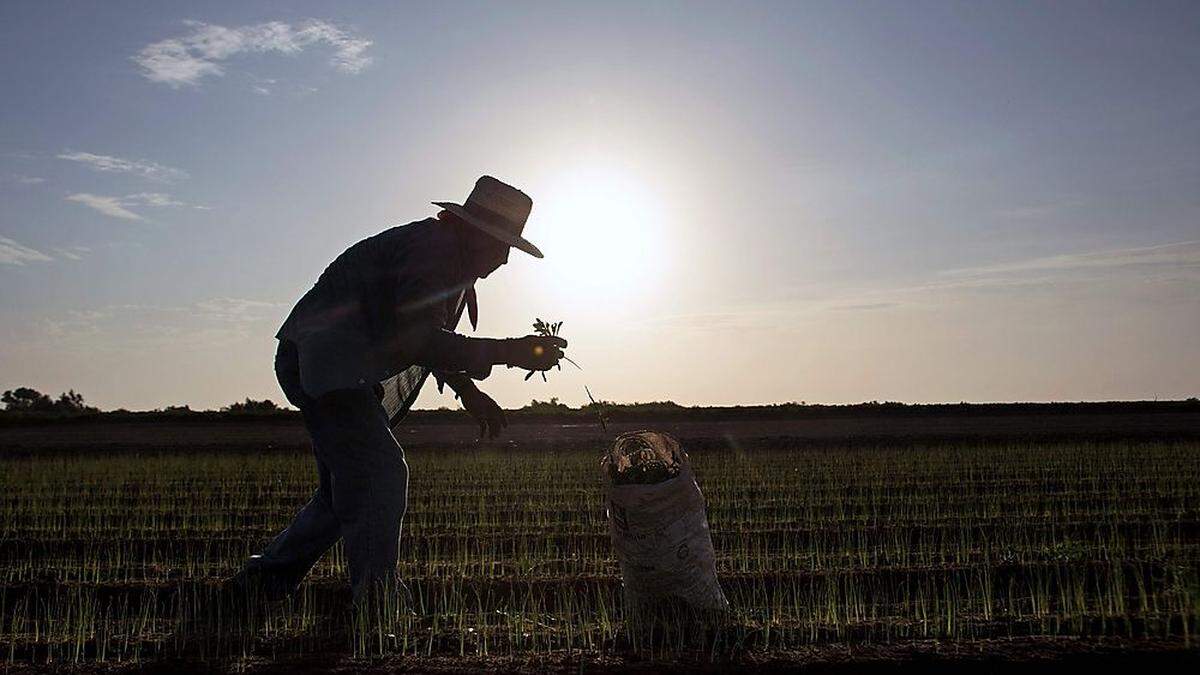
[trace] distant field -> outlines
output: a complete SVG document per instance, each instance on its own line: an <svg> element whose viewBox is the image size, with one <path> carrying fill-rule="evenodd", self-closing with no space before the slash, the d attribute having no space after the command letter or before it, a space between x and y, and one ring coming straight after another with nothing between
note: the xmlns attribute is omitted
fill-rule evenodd
<svg viewBox="0 0 1200 675"><path fill-rule="evenodd" d="M612 422L606 434L592 417L563 420L516 417L495 446L598 447L617 432L649 428L665 431L702 448L737 448L742 447L871 445L922 442L1020 442L1134 440L1200 440L1200 412L1184 406L1177 411L1168 406L1130 411L1095 411L1080 403L1061 412L1022 413L989 411L983 405L967 414L935 410L893 414L871 414L812 416L774 419L722 418L700 410L696 419L645 419ZM0 416L0 455L52 452L80 452L204 450L223 451L306 450L309 440L298 415L289 416L172 419L160 416L137 420L84 419L37 422L10 421ZM417 416L403 424L396 436L404 447L472 447L478 430L462 412L436 422Z"/></svg>
<svg viewBox="0 0 1200 675"><path fill-rule="evenodd" d="M416 614L372 634L354 633L345 614L345 572L340 548L320 563L296 601L231 617L216 610L215 586L288 521L314 487L312 464L304 452L234 453L206 450L174 451L168 437L154 451L24 454L4 459L0 487L0 659L9 664L154 664L292 669L359 656L380 667L455 668L698 664L765 666L951 662L1143 654L1196 663L1195 633L1200 609L1200 441L1132 441L904 443L846 447L756 441L753 451L707 444L693 450L693 461L706 497L722 585L736 610L728 625L692 640L631 632L623 617L618 569L609 544L595 448L566 438L549 448L515 446L444 453L434 444L408 449L412 485L400 564L417 600Z"/></svg>

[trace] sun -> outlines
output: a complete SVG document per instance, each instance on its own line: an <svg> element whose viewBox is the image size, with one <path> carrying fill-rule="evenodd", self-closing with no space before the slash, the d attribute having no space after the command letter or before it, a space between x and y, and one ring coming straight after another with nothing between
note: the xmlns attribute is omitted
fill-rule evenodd
<svg viewBox="0 0 1200 675"><path fill-rule="evenodd" d="M556 173L537 193L533 215L537 220L538 244L546 254L545 269L555 289L576 299L603 296L610 301L621 297L632 299L660 276L667 260L663 211L650 183L628 169L590 166Z"/></svg>

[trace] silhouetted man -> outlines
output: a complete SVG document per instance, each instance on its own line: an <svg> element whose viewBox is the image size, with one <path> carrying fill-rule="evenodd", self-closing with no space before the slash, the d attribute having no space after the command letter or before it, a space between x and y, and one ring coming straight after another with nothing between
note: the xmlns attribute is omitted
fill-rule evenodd
<svg viewBox="0 0 1200 675"><path fill-rule="evenodd" d="M528 336L510 339L468 338L454 331L465 307L474 326L477 317L473 284L507 262L510 246L541 258L543 253L520 235L533 204L526 194L487 175L479 179L465 204L434 202L444 209L439 216L395 227L355 244L335 259L296 305L277 334L276 375L287 399L300 410L312 439L320 487L288 527L272 541L261 555L253 556L232 584L237 589L257 588L273 599L293 592L312 566L340 537L344 543L355 601L381 582L394 583L401 523L406 510L408 473L404 454L390 430L411 406L429 373L452 389L480 425L480 435L496 436L507 423L502 409L472 381L487 378L492 366L501 364L537 371L557 366L568 343L557 337Z"/></svg>

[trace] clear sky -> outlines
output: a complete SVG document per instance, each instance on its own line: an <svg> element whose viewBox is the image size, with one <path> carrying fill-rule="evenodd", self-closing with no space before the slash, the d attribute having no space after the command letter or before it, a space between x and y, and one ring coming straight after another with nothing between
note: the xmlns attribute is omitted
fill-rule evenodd
<svg viewBox="0 0 1200 675"><path fill-rule="evenodd" d="M461 200L483 172L519 186L535 199L526 234L548 254L542 262L514 251L511 264L479 285L482 336L524 335L535 316L559 321L583 372L554 372L546 384L501 368L482 386L506 406L554 396L574 405L584 401L583 384L604 399L716 404L780 402L1075 400L1184 397L1200 394L1200 2L928 3L924 2L606 3L7 2L0 5L0 390L25 384L53 394L72 387L101 407L218 406L243 397L282 399L272 374L273 334L293 303L343 248L384 228L433 215L431 200ZM427 390L422 406L454 404Z"/></svg>

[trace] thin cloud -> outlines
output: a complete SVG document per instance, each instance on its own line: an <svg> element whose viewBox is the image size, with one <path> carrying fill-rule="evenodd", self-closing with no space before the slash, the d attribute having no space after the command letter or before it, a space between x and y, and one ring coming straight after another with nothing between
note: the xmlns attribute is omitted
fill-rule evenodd
<svg viewBox="0 0 1200 675"><path fill-rule="evenodd" d="M1154 246L1130 248L1042 257L1007 263L943 271L946 276L960 277L997 276L1033 272L1057 272L1089 269L1152 266L1180 266L1184 267L1200 265L1200 241L1188 241Z"/></svg>
<svg viewBox="0 0 1200 675"><path fill-rule="evenodd" d="M937 295L972 293L1029 293L1044 289L1063 289L1069 286L1097 288L1097 284L1108 282L1126 285L1135 275L1139 282L1153 280L1168 283L1182 282L1193 285L1200 280L1200 241L1186 241L1162 245L1087 252L1040 257L1000 264L945 270L937 273L937 278L913 285L863 290L855 295L855 301L864 305L891 302L914 303L919 298Z"/></svg>
<svg viewBox="0 0 1200 675"><path fill-rule="evenodd" d="M113 217L132 220L145 220L140 214L131 211L129 207L183 207L208 210L208 206L194 205L178 200L166 193L158 193L142 192L119 197L80 193L69 195L66 199L84 204L100 212Z"/></svg>
<svg viewBox="0 0 1200 675"><path fill-rule="evenodd" d="M194 307L194 312L215 320L238 322L258 321L267 318L274 319L282 307L286 306L281 303L262 301L242 298L218 297L197 302Z"/></svg>
<svg viewBox="0 0 1200 675"><path fill-rule="evenodd" d="M143 192L127 195L120 200L124 205L130 205L156 207L178 207L208 210L211 207L187 203L176 199L171 195L166 193L148 192Z"/></svg>
<svg viewBox="0 0 1200 675"><path fill-rule="evenodd" d="M56 158L81 163L96 171L105 172L128 173L159 182L168 182L185 179L189 176L185 171L167 166L148 160L132 160L115 157L84 152L63 152Z"/></svg>
<svg viewBox="0 0 1200 675"><path fill-rule="evenodd" d="M59 346L78 346L93 350L116 351L136 351L155 347L217 349L231 345L261 333L267 325L278 321L285 304L244 298L217 297L179 305L114 304L78 310L69 310L40 319L40 342L51 342Z"/></svg>
<svg viewBox="0 0 1200 675"><path fill-rule="evenodd" d="M123 200L128 203L138 203L150 206L166 207L169 206L176 206L180 207L188 205L183 202L176 200L168 194L164 193L148 193L145 192L128 195Z"/></svg>
<svg viewBox="0 0 1200 675"><path fill-rule="evenodd" d="M70 247L56 247L53 249L60 257L71 260L76 261L82 260L84 255L91 252L90 248L82 246L72 246Z"/></svg>
<svg viewBox="0 0 1200 675"><path fill-rule="evenodd" d="M66 200L80 203L108 216L121 219L132 220L145 220L142 216L125 208L118 197L96 195L88 193L78 193L67 196Z"/></svg>
<svg viewBox="0 0 1200 675"><path fill-rule="evenodd" d="M0 183L10 183L20 185L34 185L43 183L47 180L43 177L19 175L8 175L0 177Z"/></svg>
<svg viewBox="0 0 1200 675"><path fill-rule="evenodd" d="M899 305L895 302L874 302L872 303L862 303L833 306L828 309L835 311L868 311L892 308Z"/></svg>
<svg viewBox="0 0 1200 675"><path fill-rule="evenodd" d="M1064 198L1056 201L1029 204L1002 209L994 213L998 217L1013 220L1041 220L1051 217L1060 215L1068 211L1086 205L1082 199Z"/></svg>
<svg viewBox="0 0 1200 675"><path fill-rule="evenodd" d="M54 260L49 256L35 249L23 245L7 237L0 237L0 264L23 265L27 262L44 262Z"/></svg>
<svg viewBox="0 0 1200 675"><path fill-rule="evenodd" d="M274 92L275 88L279 81L272 78L264 78L250 75L251 83L251 90L261 95L268 96Z"/></svg>
<svg viewBox="0 0 1200 675"><path fill-rule="evenodd" d="M788 298L780 301L745 305L714 312L662 316L641 321L641 325L710 332L729 329L746 330L795 326L822 311L858 312L943 306L946 302L976 294L1009 294L1022 297L1044 290L1080 289L1115 288L1108 284L1127 285L1135 275L1139 283L1149 280L1169 284L1183 284L1193 288L1200 282L1200 241L1186 241L1161 245L1040 257L1000 264L940 271L934 278L914 284L869 288L829 288L823 300Z"/></svg>
<svg viewBox="0 0 1200 675"><path fill-rule="evenodd" d="M310 19L296 25L276 21L230 28L196 21L185 21L191 32L183 36L163 40L148 45L132 58L145 78L177 89L184 86L196 86L207 76L224 76L223 62L238 55L252 53L275 53L294 55L312 46L323 45L332 47L334 51L329 63L340 72L356 75L373 61L365 52L373 43L325 21ZM259 86L259 93L269 93L269 88Z"/></svg>

